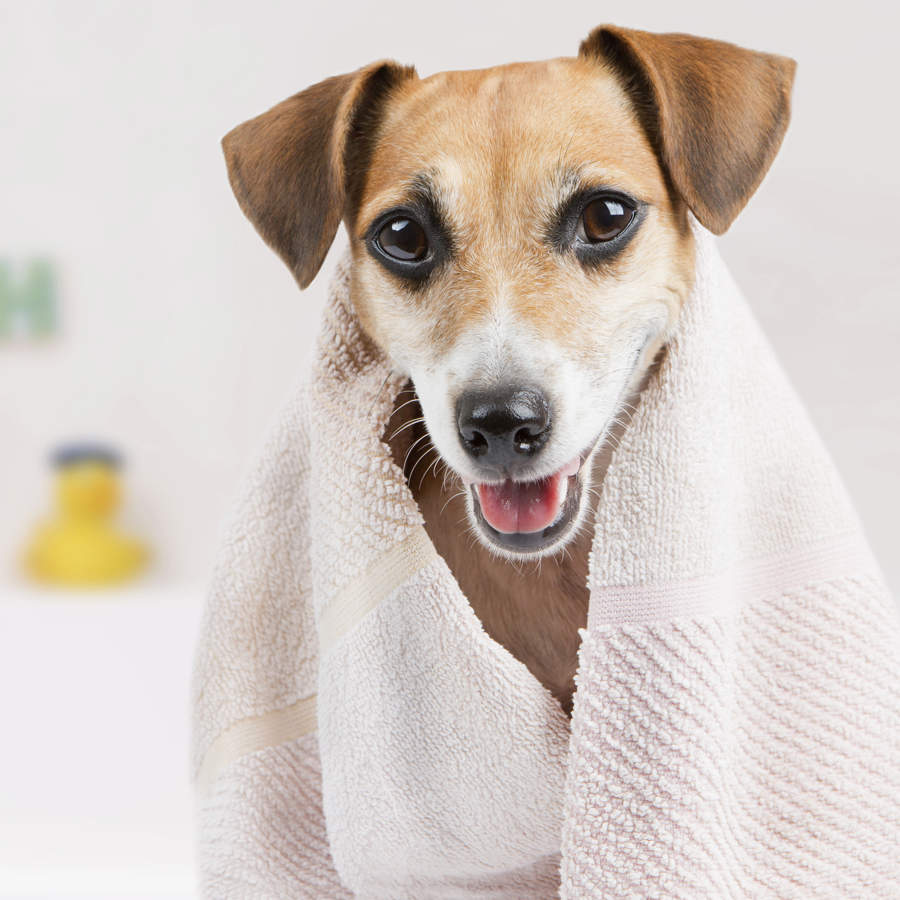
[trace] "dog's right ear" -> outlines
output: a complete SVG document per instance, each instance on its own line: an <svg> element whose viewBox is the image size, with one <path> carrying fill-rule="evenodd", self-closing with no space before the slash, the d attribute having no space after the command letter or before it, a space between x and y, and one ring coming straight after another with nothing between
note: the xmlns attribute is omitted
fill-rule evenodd
<svg viewBox="0 0 900 900"><path fill-rule="evenodd" d="M394 87L416 75L414 68L383 60L353 72L329 78L291 97L261 115L234 128L222 140L230 183L242 210L266 242L288 265L302 289L308 286L320 268L348 206L357 200L382 105Z"/></svg>
<svg viewBox="0 0 900 900"><path fill-rule="evenodd" d="M790 98L796 63L787 57L751 51L725 42L681 34L658 34L611 26L599 26L581 43L580 57L606 59L619 74L669 177L698 220L717 235L724 232L757 189L780 147L790 116Z"/></svg>

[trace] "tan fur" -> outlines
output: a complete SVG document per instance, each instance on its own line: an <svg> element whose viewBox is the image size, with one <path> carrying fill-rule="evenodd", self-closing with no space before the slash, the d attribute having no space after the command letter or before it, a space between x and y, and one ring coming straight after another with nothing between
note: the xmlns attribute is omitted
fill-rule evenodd
<svg viewBox="0 0 900 900"><path fill-rule="evenodd" d="M430 538L448 563L488 634L512 652L570 711L579 638L588 611L587 572L594 493L562 552L539 561L512 563L472 536L473 523L450 465L465 463L456 432L454 399L465 387L489 388L519 376L541 386L557 415L551 440L539 456L554 467L523 477L541 478L567 464L618 415L617 401L594 386L605 378L628 378L618 396L636 396L674 325L694 276L689 211L714 232L724 231L755 190L776 153L788 121L794 61L698 38L601 27L584 40L579 57L417 77L413 69L383 62L314 86L233 130L224 141L231 182L245 213L305 286L315 276L342 215L351 237L351 295L363 327L400 368L418 380L399 396L385 435L422 511ZM427 181L453 241L451 262L416 284L389 272L367 249L365 239L373 222ZM605 263L586 268L573 252L551 248L547 231L555 210L577 187L617 189L646 204L646 216L629 244ZM611 453L608 441L589 463L597 490ZM624 374L635 347L643 349Z"/></svg>
<svg viewBox="0 0 900 900"><path fill-rule="evenodd" d="M442 73L421 81L407 81L394 94L380 127L354 231L360 238L378 212L404 199L417 176L427 172L438 188L452 230L459 235L454 270L426 290L414 293L367 255L361 241L355 242L353 297L364 325L380 344L439 356L490 311L490 300L502 291L517 316L531 324L534 330L588 361L618 327L633 318L633 306L645 297L670 296L673 322L678 310L678 299L692 280L691 241L685 204L669 191L656 156L615 73L589 60L577 58L504 66L486 70ZM601 280L572 262L562 263L548 252L539 238L563 191L562 173L578 172L583 183L618 187L651 204L651 219ZM408 293L414 314L395 301L397 293ZM602 317L590 314L600 304L608 313Z"/></svg>

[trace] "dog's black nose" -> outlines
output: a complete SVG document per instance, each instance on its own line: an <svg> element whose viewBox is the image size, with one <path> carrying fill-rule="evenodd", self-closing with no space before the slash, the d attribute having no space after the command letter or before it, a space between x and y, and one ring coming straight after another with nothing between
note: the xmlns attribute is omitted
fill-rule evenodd
<svg viewBox="0 0 900 900"><path fill-rule="evenodd" d="M504 470L514 467L537 453L548 440L550 425L550 408L542 393L536 389L516 387L490 391L470 391L462 394L457 405L457 420L460 439L467 453L482 464Z"/></svg>

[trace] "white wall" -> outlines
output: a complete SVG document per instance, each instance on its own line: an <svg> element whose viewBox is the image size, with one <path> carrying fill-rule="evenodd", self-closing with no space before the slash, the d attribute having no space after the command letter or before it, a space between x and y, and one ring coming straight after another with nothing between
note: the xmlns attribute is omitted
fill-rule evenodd
<svg viewBox="0 0 900 900"><path fill-rule="evenodd" d="M326 278L300 297L289 275L240 215L228 187L217 141L231 126L316 80L386 55L417 64L421 73L572 53L589 29L602 20L659 30L691 31L793 56L800 61L793 125L772 174L723 247L847 479L879 556L895 587L900 586L900 560L893 541L900 495L896 349L900 320L896 213L900 192L897 146L895 29L875 3L860 2L832 17L823 6L704 2L436 3L189 3L3 2L0 18L0 257L52 253L62 271L63 332L46 345L0 346L0 584L12 578L12 555L46 496L45 450L61 439L81 435L106 438L121 446L129 458L130 515L156 545L159 577L178 579L204 576L221 515L258 437L308 358Z"/></svg>
<svg viewBox="0 0 900 900"><path fill-rule="evenodd" d="M600 21L719 37L799 59L793 125L770 177L724 241L724 250L845 476L893 588L900 588L900 561L895 536L900 498L900 406L897 402L900 290L897 215L900 203L894 21L874 3L858 2L832 16L823 4L802 6L766 0L744 6L712 0L541 3L456 0L450 3L189 2L117 3L0 0L0 259L51 253L62 273L63 329L45 345L0 345L0 625L7 740L0 742L0 769L16 783L0 789L0 896L191 896L190 791L187 782L187 672L201 589L223 512L259 437L309 358L329 267L304 297L239 212L228 187L217 141L230 127L312 82L386 55L417 64L421 73L574 53L582 37ZM158 557L151 589L116 595L104 605L13 588L15 554L32 520L47 502L46 450L71 435L106 438L129 456L129 519L154 542Z"/></svg>

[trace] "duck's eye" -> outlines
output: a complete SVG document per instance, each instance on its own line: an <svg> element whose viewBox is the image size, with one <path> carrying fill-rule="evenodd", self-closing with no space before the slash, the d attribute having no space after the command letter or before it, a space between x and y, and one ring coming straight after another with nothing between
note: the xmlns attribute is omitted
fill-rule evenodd
<svg viewBox="0 0 900 900"><path fill-rule="evenodd" d="M387 222L379 231L377 237L377 242L381 250L388 256L401 262L414 262L423 260L427 254L429 247L427 237L422 226L412 219L400 217Z"/></svg>
<svg viewBox="0 0 900 900"><path fill-rule="evenodd" d="M577 236L588 243L601 243L611 241L626 229L635 216L635 208L619 197L605 196L594 199L584 208L579 222Z"/></svg>

